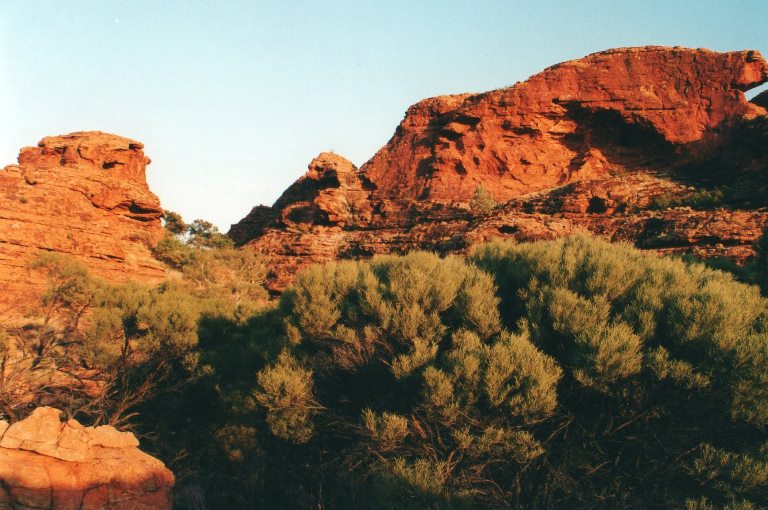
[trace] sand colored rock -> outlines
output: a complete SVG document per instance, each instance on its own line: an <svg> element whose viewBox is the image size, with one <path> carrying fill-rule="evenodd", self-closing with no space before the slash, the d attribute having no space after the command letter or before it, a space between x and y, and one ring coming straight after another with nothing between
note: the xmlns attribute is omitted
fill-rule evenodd
<svg viewBox="0 0 768 510"><path fill-rule="evenodd" d="M173 474L159 461L137 449L138 443L132 434L118 431L110 427L84 427L75 420L60 421L60 412L56 409L44 407L36 409L27 419L15 423L4 429L0 425L0 509L33 508L57 510L62 509L172 509Z"/></svg>
<svg viewBox="0 0 768 510"><path fill-rule="evenodd" d="M743 92L768 81L768 64L758 51L716 52L702 49L643 47L614 49L559 64L510 87L479 94L463 94L426 99L410 107L391 140L359 169L337 155L321 154L272 207L259 206L229 231L237 243L268 253L271 259L270 287L277 292L286 286L298 269L310 263L424 249L443 252L467 250L474 243L493 238L544 239L587 230L612 240L628 240L640 247L665 252L693 252L704 256L729 255L745 261L768 218L768 117L762 94L747 102ZM677 199L727 185L723 202L704 210L656 207L664 197ZM470 208L473 195L480 186L500 205L490 216Z"/></svg>
<svg viewBox="0 0 768 510"><path fill-rule="evenodd" d="M163 235L160 219L162 212L158 198L148 190L145 177L145 169L150 160L144 155L142 143L102 132L79 132L61 136L44 138L37 146L21 149L17 164L0 169L0 281L6 291L2 299L5 304L13 297L24 300L23 296L38 290L42 282L28 267L30 261L39 254L52 251L67 254L85 263L94 274L116 283L130 279L150 283L158 282L164 277L165 269L151 255L150 249Z"/></svg>

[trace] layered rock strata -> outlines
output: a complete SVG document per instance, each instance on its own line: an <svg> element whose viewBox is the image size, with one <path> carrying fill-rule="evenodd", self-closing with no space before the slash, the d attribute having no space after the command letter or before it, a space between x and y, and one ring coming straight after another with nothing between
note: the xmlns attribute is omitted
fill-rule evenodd
<svg viewBox="0 0 768 510"><path fill-rule="evenodd" d="M743 260L752 254L752 246L768 219L768 149L768 114L762 94L749 103L743 93L768 81L768 62L755 50L720 53L702 49L643 47L614 49L551 67L521 83L491 92L435 97L410 107L391 140L359 169L337 154L322 154L310 164L308 173L289 188L272 207L259 206L229 231L234 240L271 256L271 288L277 292L288 284L296 270L310 263L419 249L447 252L467 250L474 243L491 238L544 239L587 230L612 240L626 240L640 247L666 252L693 252L704 256L727 255ZM492 211L472 205L472 197L480 191L499 205Z"/></svg>
<svg viewBox="0 0 768 510"><path fill-rule="evenodd" d="M85 263L94 274L113 282L121 282L129 279L149 283L159 282L164 276L165 268L152 257L150 249L163 235L161 224L162 211L158 198L147 188L145 169L150 160L144 155L142 143L102 132L79 132L67 135L43 138L36 146L21 149L17 164L0 169L0 281L5 291L2 300L6 305L11 298L24 300L23 296L34 292L42 286L41 276L30 270L29 264L39 253L54 252L67 254Z"/></svg>

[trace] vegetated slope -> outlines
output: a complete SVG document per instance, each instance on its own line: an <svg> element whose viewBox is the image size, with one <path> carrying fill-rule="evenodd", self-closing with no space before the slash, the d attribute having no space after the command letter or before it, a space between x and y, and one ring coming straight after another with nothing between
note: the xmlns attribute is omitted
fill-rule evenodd
<svg viewBox="0 0 768 510"><path fill-rule="evenodd" d="M26 147L21 150L17 164L0 169L0 282L5 290L0 301L5 308L34 300L29 295L41 290L44 283L28 265L36 256L46 252L57 252L69 255L84 262L96 275L112 282L132 280L155 284L165 276L165 267L152 257L150 250L164 235L160 220L162 212L158 198L149 190L145 177L145 167L151 161L144 155L142 143L117 136L99 132L79 132L67 135L43 138L36 147Z"/></svg>
<svg viewBox="0 0 768 510"><path fill-rule="evenodd" d="M215 343L231 341L248 345L236 332L258 310L268 307L262 278L264 270L255 252L206 245L196 236L166 238L157 251L178 270L160 286L144 286L133 281L114 285L93 277L81 262L60 253L47 253L34 259L29 268L45 286L37 300L25 302L24 317L0 317L0 508L171 508L173 475L159 462L134 448L139 444L131 434L117 432L111 426L138 432L143 449L163 459L173 468L186 456L185 448L201 452L216 446L215 431L195 438L195 446L183 442L190 425L189 413L209 408L198 401L191 407L184 406L184 393L206 400L210 394L198 394L195 382L207 371L200 362L206 340ZM62 409L71 420L61 423L57 409ZM99 426L84 429L80 424Z"/></svg>
<svg viewBox="0 0 768 510"><path fill-rule="evenodd" d="M708 255L724 254L742 260L752 255L752 246L768 217L764 211L768 157L768 113L760 103L747 101L743 92L768 81L768 64L758 51L719 53L702 49L643 47L610 50L553 66L521 83L485 93L442 96L422 101L409 108L391 140L359 169L338 154L321 153L309 166L309 170L272 207L258 206L229 231L235 241L272 256L272 290L282 290L299 267L316 262L425 248L445 252L465 250L470 245L495 237L510 237L520 240L558 237L585 229L612 240L629 240L641 248Z"/></svg>

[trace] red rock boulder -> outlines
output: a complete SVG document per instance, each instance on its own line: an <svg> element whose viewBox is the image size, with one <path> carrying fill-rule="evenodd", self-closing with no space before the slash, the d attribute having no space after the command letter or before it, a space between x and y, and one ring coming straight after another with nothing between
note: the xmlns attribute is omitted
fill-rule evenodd
<svg viewBox="0 0 768 510"><path fill-rule="evenodd" d="M71 509L155 510L172 509L174 476L160 461L140 451L137 447L139 443L132 434L118 431L110 426L85 427L73 419L61 422L59 410L47 407L37 408L28 418L10 425L0 420L0 509L28 508L58 510Z"/></svg>

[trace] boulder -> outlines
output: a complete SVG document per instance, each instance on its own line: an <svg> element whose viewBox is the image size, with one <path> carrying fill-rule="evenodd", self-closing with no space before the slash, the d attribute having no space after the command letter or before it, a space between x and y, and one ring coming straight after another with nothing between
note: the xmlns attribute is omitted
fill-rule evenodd
<svg viewBox="0 0 768 510"><path fill-rule="evenodd" d="M125 510L144 509L171 509L174 476L160 461L142 452L137 448L139 443L131 433L121 432L109 426L85 427L73 419L61 421L59 411L49 407L42 407L34 410L30 416L9 426L6 422L0 422L0 509L30 508L55 510L64 509L121 509Z"/></svg>

